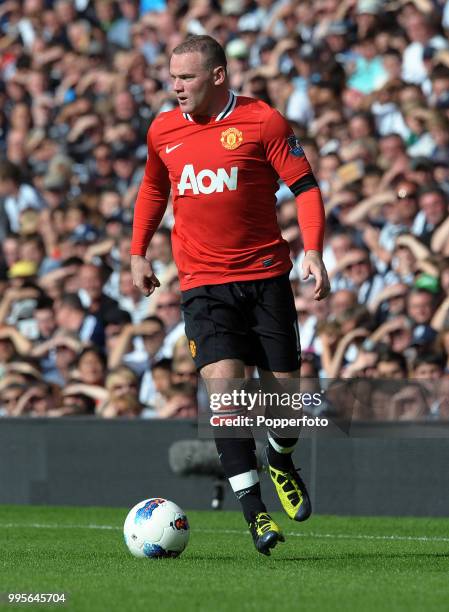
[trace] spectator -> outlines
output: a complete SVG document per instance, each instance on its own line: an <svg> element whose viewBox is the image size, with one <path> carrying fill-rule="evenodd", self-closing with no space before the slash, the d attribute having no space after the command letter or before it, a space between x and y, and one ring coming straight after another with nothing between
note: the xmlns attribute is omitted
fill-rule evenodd
<svg viewBox="0 0 449 612"><path fill-rule="evenodd" d="M157 418L163 409L167 401L167 392L171 385L172 379L172 360L167 358L163 358L155 362L151 368L151 373L155 392L152 399L152 405L145 408L142 413L142 418Z"/></svg>
<svg viewBox="0 0 449 612"><path fill-rule="evenodd" d="M34 358L40 359L40 366L42 369L44 378L46 381L54 383L62 387L71 379L72 371L82 347L81 343L77 338L63 332L59 332L46 341L38 344L32 349L31 354Z"/></svg>
<svg viewBox="0 0 449 612"><path fill-rule="evenodd" d="M91 341L97 346L104 347L104 330L102 325L94 315L88 314L82 304L80 299L76 293L66 293L58 303L57 302L55 317L59 328L67 332L72 333L77 335L81 342L86 342Z"/></svg>
<svg viewBox="0 0 449 612"><path fill-rule="evenodd" d="M175 383L168 389L167 394L168 399L162 412L158 413L160 418L171 418L175 419L184 418L195 418L198 413L198 407L195 387L186 382L182 382L178 383Z"/></svg>
<svg viewBox="0 0 449 612"><path fill-rule="evenodd" d="M34 188L28 184L24 183L22 179L22 175L19 167L9 160L0 160L0 198L4 200L4 209L6 213L8 226L11 231L18 232L20 228L19 220L20 212L28 208L40 210L43 206L42 201ZM5 227L3 224L3 231L5 234Z"/></svg>
<svg viewBox="0 0 449 612"><path fill-rule="evenodd" d="M149 307L148 306L148 301L133 284L132 279L131 268L128 266L122 266L119 275L119 299L118 306L129 314L134 323L139 323L147 316Z"/></svg>
<svg viewBox="0 0 449 612"><path fill-rule="evenodd" d="M107 312L119 310L117 302L108 296L103 291L103 286L106 280L103 269L93 264L85 264L81 267L80 274L80 285L79 296L84 306L90 314L95 316L101 323L105 317Z"/></svg>
<svg viewBox="0 0 449 612"><path fill-rule="evenodd" d="M13 416L21 416L40 417L49 416L56 407L60 398L59 388L52 385L41 381L27 388L21 395L15 406Z"/></svg>
<svg viewBox="0 0 449 612"><path fill-rule="evenodd" d="M418 236L425 244L429 244L432 234L437 227L443 222L447 215L447 196L443 190L436 186L429 186L421 189L418 195L418 203L420 210L415 219L412 230L414 235Z"/></svg>
<svg viewBox="0 0 449 612"><path fill-rule="evenodd" d="M167 290L161 290L156 297L156 312L164 324L166 336L165 336L163 348L164 355L170 358L173 356L173 348L178 339L184 335L184 324L181 317L181 305L179 293Z"/></svg>
<svg viewBox="0 0 449 612"><path fill-rule="evenodd" d="M412 289L407 298L407 314L416 325L429 325L435 310L435 298L433 294L426 290L422 289Z"/></svg>
<svg viewBox="0 0 449 612"><path fill-rule="evenodd" d="M117 340L114 350L110 357L109 366L114 368L121 364L126 365L142 377L139 398L143 405L151 406L155 400L156 391L151 373L151 367L153 363L157 362L164 357L163 347L165 332L162 320L154 315L146 318L142 323L135 325L125 325Z"/></svg>
<svg viewBox="0 0 449 612"><path fill-rule="evenodd" d="M124 417L139 417L142 411L142 407L138 399L138 378L130 369L124 366L120 366L109 373L106 379L105 387L108 392L108 396L104 404L97 411L105 418Z"/></svg>
<svg viewBox="0 0 449 612"><path fill-rule="evenodd" d="M342 281L339 288L348 288L356 292L359 303L369 305L374 300L377 293L383 289L384 281L381 275L375 273L370 258L370 254L368 250L364 248L354 248L348 252L336 266L342 272Z"/></svg>
<svg viewBox="0 0 449 612"><path fill-rule="evenodd" d="M379 378L392 379L406 379L408 375L407 368L407 363L405 358L402 354L389 351L384 351L379 354L379 358L377 364L377 374Z"/></svg>
<svg viewBox="0 0 449 612"><path fill-rule="evenodd" d="M76 371L71 375L84 385L95 385L100 387L104 386L106 374L106 359L103 353L98 348L92 347L86 347L81 352L78 357L76 365Z"/></svg>

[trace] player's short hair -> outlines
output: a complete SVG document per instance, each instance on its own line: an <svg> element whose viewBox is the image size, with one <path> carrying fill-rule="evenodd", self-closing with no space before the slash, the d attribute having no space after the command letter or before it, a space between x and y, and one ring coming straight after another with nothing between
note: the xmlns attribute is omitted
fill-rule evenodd
<svg viewBox="0 0 449 612"><path fill-rule="evenodd" d="M192 35L173 49L172 54L176 54L178 55L187 53L198 52L204 57L204 64L206 69L210 70L218 66L223 66L226 72L227 66L227 59L223 48L213 37L206 35Z"/></svg>

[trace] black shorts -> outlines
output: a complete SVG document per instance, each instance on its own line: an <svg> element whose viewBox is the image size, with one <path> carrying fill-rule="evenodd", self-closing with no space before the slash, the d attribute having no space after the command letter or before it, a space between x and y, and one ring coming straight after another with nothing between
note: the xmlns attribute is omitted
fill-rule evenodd
<svg viewBox="0 0 449 612"><path fill-rule="evenodd" d="M298 370L300 363L300 347L297 315L288 273L281 276L253 281L232 282L226 284L202 286L182 292L182 307L191 354L198 369L208 364L230 358L239 359L248 365L254 365L269 371L288 372Z"/></svg>

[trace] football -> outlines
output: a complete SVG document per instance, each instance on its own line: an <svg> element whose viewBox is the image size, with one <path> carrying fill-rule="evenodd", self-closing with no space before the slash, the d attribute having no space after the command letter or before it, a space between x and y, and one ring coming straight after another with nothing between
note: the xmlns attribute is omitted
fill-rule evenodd
<svg viewBox="0 0 449 612"><path fill-rule="evenodd" d="M124 524L124 539L129 550L135 557L144 558L151 558L178 557L186 547L189 539L189 526L187 518L183 510L174 503L162 498L152 498L141 501L129 511Z"/></svg>

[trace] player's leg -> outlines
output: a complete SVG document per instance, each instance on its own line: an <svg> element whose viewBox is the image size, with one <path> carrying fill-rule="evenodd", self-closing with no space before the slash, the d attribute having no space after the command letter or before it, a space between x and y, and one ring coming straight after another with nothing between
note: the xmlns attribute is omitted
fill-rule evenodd
<svg viewBox="0 0 449 612"><path fill-rule="evenodd" d="M262 387L281 394L285 391L291 395L299 391L300 345L296 310L288 274L260 282L255 287L254 325L252 330L254 334L258 366ZM267 455L270 474L283 507L290 518L300 521L305 520L310 516L311 510L310 500L304 483L294 468L292 454L299 438L300 427L288 431L269 429ZM278 411L287 411L289 417L301 416L291 403L288 407L278 406Z"/></svg>
<svg viewBox="0 0 449 612"><path fill-rule="evenodd" d="M247 297L234 282L226 284L198 287L182 293L182 304L187 335L191 352L197 368L205 381L209 394L230 391L240 380L242 385L245 376L244 363L250 363L249 356ZM229 479L231 486L240 500L245 517L249 525L257 550L265 554L269 554L269 549L279 540L283 539L279 529L267 514L261 498L254 443L251 430L244 428L239 433L232 428L227 436L224 427L214 429L217 448L225 473ZM241 407L236 407L234 414L239 415ZM230 408L223 406L229 415Z"/></svg>
<svg viewBox="0 0 449 612"><path fill-rule="evenodd" d="M236 496L240 501L245 519L249 525L257 550L265 555L270 555L270 548L274 547L279 540L283 542L283 537L279 528L266 512L266 508L262 500L259 478L257 469L256 448L251 429L245 426L228 428L224 426L214 428L216 446L224 472ZM208 395L232 392L235 381L244 380L244 362L237 359L225 359L214 363L208 364L201 368L200 373L207 387ZM241 406L224 406L216 408L215 414L224 418L244 416Z"/></svg>
<svg viewBox="0 0 449 612"><path fill-rule="evenodd" d="M267 458L269 473L275 487L283 508L290 518L297 521L308 520L312 510L310 498L305 484L294 465L292 456L299 438L300 428L291 428L287 431L270 427L268 433ZM286 393L291 395L296 392L296 381L299 389L299 369L291 372L270 372L259 368L262 388L277 389L277 393L282 394ZM295 412L290 407L289 414L283 415L289 418L295 416Z"/></svg>
<svg viewBox="0 0 449 612"><path fill-rule="evenodd" d="M225 473L236 496L240 500L245 518L249 522L253 513L264 512L266 508L262 501L255 452L255 444L251 429L247 427L228 427L224 425L214 428L216 447ZM209 364L200 369L200 373L206 385L209 397L213 394L218 395L232 391L233 381L238 381L244 379L244 365L242 361L235 359L225 359L218 362ZM213 411L222 418L229 417L243 416L244 413L241 406L221 406Z"/></svg>

